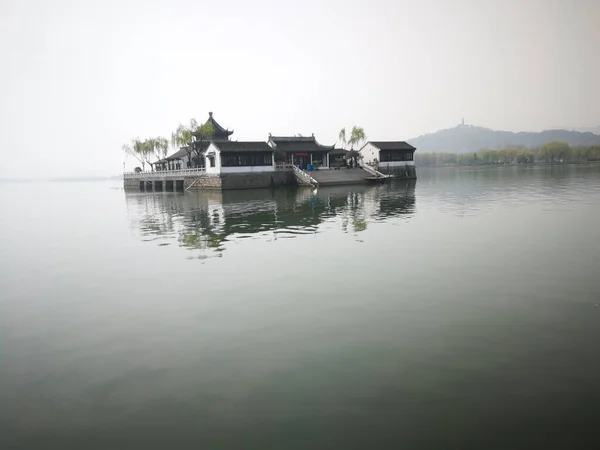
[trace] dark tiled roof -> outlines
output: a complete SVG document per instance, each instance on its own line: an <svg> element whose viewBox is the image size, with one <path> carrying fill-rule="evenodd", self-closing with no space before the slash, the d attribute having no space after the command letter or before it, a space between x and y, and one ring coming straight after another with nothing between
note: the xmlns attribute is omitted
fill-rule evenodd
<svg viewBox="0 0 600 450"><path fill-rule="evenodd" d="M334 148L334 149L330 151L330 155L336 155L334 156L341 155L346 155L348 152L348 150L340 148Z"/></svg>
<svg viewBox="0 0 600 450"><path fill-rule="evenodd" d="M209 117L206 123L211 123L214 130L214 134L213 138L216 140L226 138L231 135L234 131L230 131L222 127L213 117L212 112L209 112ZM199 136L199 133L193 133L194 136Z"/></svg>
<svg viewBox="0 0 600 450"><path fill-rule="evenodd" d="M177 152L165 158L166 161L170 161L178 159L185 157L190 153L195 154L197 150L191 149L187 146L185 146L180 148ZM204 141L200 150L201 152L205 150L211 142L207 141ZM199 147L200 143L194 143L195 145Z"/></svg>
<svg viewBox="0 0 600 450"><path fill-rule="evenodd" d="M316 140L314 136L308 137L297 137L275 136L270 136L270 141L275 145L277 149L287 153L304 152L328 152L334 149L334 145L326 146L319 144Z"/></svg>
<svg viewBox="0 0 600 450"><path fill-rule="evenodd" d="M265 142L261 141L225 141L221 142L212 142L220 151L224 153L237 152L271 152L275 151Z"/></svg>
<svg viewBox="0 0 600 450"><path fill-rule="evenodd" d="M404 141L368 141L372 144L377 147L381 150L416 150L416 148Z"/></svg>
<svg viewBox="0 0 600 450"><path fill-rule="evenodd" d="M178 151L171 155L166 157L165 160L170 161L177 159L180 159L188 155L188 152L192 150L188 148L190 147L184 146L186 147L181 147Z"/></svg>
<svg viewBox="0 0 600 450"><path fill-rule="evenodd" d="M187 156L189 152L192 156L196 156L197 154L196 150L192 149L189 149L189 146L184 146L174 153L170 155L165 158L155 162L151 164L153 164L171 161L181 159ZM211 142L207 141L204 141L202 147L201 152L205 150ZM200 143L194 144L199 145Z"/></svg>
<svg viewBox="0 0 600 450"><path fill-rule="evenodd" d="M270 139L274 141L281 142L313 142L316 140L314 136L273 136L269 135Z"/></svg>
<svg viewBox="0 0 600 450"><path fill-rule="evenodd" d="M205 139L201 141L195 141L191 143L193 149L202 152L206 150L210 144L211 140L213 139Z"/></svg>

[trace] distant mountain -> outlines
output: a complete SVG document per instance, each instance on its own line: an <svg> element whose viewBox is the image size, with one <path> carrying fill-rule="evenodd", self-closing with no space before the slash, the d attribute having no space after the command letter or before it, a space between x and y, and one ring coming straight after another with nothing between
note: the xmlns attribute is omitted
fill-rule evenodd
<svg viewBox="0 0 600 450"><path fill-rule="evenodd" d="M548 130L540 132L514 132L494 130L481 127L466 125L460 125L453 128L441 130L434 133L423 135L407 141L421 152L443 152L468 153L486 149L494 150L509 147L520 147L535 148L551 141L560 141L565 142L572 146L583 146L600 144L600 135L589 132L585 132L566 130Z"/></svg>
<svg viewBox="0 0 600 450"><path fill-rule="evenodd" d="M599 125L595 127L580 127L576 128L562 127L565 129L570 131L589 132L599 135L600 135L600 125Z"/></svg>

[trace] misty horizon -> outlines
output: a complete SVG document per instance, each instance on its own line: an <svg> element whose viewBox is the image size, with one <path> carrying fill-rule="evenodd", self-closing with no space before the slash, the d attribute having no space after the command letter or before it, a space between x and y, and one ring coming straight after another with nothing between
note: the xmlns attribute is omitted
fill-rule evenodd
<svg viewBox="0 0 600 450"><path fill-rule="evenodd" d="M524 2L429 1L307 2L297 7L272 1L215 3L180 1L119 1L71 3L11 0L0 5L1 52L6 69L0 76L3 102L0 110L4 131L3 157L18 154L21 164L7 164L0 173L3 177L88 176L109 176L122 171L125 157L120 147L135 137L169 136L178 124L193 118L203 121L211 110L220 124L236 131L232 139L265 141L268 135L314 134L321 143L333 144L341 127L363 126L368 138L382 140L407 140L464 123L508 131L538 131L560 127L595 128L600 122L600 104L589 100L599 97L600 66L594 62L600 36L595 20L600 14L600 4L591 0L552 4L539 0ZM137 164L129 157L127 169Z"/></svg>

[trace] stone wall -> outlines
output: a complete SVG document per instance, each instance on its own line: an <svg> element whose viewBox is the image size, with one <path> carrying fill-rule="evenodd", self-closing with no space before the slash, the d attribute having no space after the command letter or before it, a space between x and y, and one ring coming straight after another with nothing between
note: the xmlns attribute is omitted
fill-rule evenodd
<svg viewBox="0 0 600 450"><path fill-rule="evenodd" d="M127 189L138 189L139 191L140 186L140 182L141 180L133 178L125 178L124 181L124 188Z"/></svg>
<svg viewBox="0 0 600 450"><path fill-rule="evenodd" d="M184 185L185 189L222 189L222 181L221 177L217 176L203 176L201 177L186 177L184 180Z"/></svg>
<svg viewBox="0 0 600 450"><path fill-rule="evenodd" d="M145 188L149 193L156 189L156 183L162 183L162 190L167 190L167 181L174 184L170 185L168 191L172 191L174 189L181 190L177 183L183 181L183 185L184 189L196 189L200 190L223 189L240 189L263 188L291 185L297 185L293 171L285 171L245 173L197 176L191 176L179 179L152 179L150 185ZM140 190L141 178L124 178L124 188L134 190Z"/></svg>
<svg viewBox="0 0 600 450"><path fill-rule="evenodd" d="M292 171L277 171L275 172L256 173L234 174L221 174L222 185L222 189L239 189L262 188L266 188L287 185L295 185L295 179Z"/></svg>
<svg viewBox="0 0 600 450"><path fill-rule="evenodd" d="M393 167L383 166L379 165L378 171L385 174L393 175L398 178L402 178L415 179L417 178L416 173L416 168L414 165L398 166Z"/></svg>

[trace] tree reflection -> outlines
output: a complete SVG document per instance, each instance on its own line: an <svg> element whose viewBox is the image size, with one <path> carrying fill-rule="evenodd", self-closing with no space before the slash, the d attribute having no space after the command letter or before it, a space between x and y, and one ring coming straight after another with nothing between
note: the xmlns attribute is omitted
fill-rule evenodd
<svg viewBox="0 0 600 450"><path fill-rule="evenodd" d="M359 233L366 230L369 222L400 215L412 214L415 210L414 181L393 185L328 187L317 189L301 188L230 191L203 191L180 193L158 193L154 194L126 192L126 201L132 228L139 232L145 240L163 240L167 243L175 242L183 248L202 252L205 257L220 256L226 247L225 242L269 233L273 239L295 237L300 234L317 233L322 223L338 224L343 232Z"/></svg>

